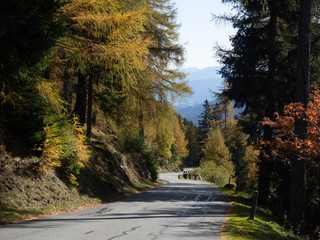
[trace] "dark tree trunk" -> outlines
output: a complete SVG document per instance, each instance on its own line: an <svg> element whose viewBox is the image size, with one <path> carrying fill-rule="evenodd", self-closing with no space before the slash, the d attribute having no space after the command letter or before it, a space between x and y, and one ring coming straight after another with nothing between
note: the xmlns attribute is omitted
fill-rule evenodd
<svg viewBox="0 0 320 240"><path fill-rule="evenodd" d="M268 55L269 59L268 67L269 93L272 93L273 93L276 88L276 83L275 79L276 71L276 47L277 25L277 14L278 10L276 1L271 1L269 6L270 16L269 30L268 35L269 47L269 51ZM260 155L259 176L258 180L259 182L258 186L259 194L259 203L263 206L267 206L270 192L270 182L273 165L268 159L269 149L263 149ZM267 108L266 115L272 119L275 111L277 111L275 103L276 103L275 94L268 95L269 104ZM264 126L264 140L269 141L272 139L272 129L268 126Z"/></svg>
<svg viewBox="0 0 320 240"><path fill-rule="evenodd" d="M272 164L267 157L269 149L265 149L261 150L259 158L260 158L259 171L258 186L259 196L259 204L263 206L267 206L270 193L270 181L272 169ZM264 126L264 135L263 139L268 141L271 140L272 136L272 129L268 126Z"/></svg>
<svg viewBox="0 0 320 240"><path fill-rule="evenodd" d="M67 103L66 109L66 113L67 115L71 114L72 99L73 89L73 84L71 80L70 81L71 77L70 74L67 72L65 72L63 78L63 98Z"/></svg>
<svg viewBox="0 0 320 240"><path fill-rule="evenodd" d="M87 119L87 137L89 141L89 144L91 144L91 140L92 126L92 114L93 92L93 74L90 74L88 82L88 102Z"/></svg>
<svg viewBox="0 0 320 240"><path fill-rule="evenodd" d="M97 121L97 112L95 111L93 111L92 116L92 124L93 126L96 125Z"/></svg>
<svg viewBox="0 0 320 240"><path fill-rule="evenodd" d="M139 135L143 137L144 137L144 118L142 110L140 108L139 113L139 120L138 118L139 122Z"/></svg>
<svg viewBox="0 0 320 240"><path fill-rule="evenodd" d="M299 32L298 55L298 74L296 94L296 102L301 102L307 108L309 100L310 76L310 54L311 22L311 18L312 0L300 0L300 9ZM292 168L290 188L290 217L295 230L299 230L299 228L303 222L304 216L304 205L306 190L306 167L305 160L299 160L299 154L298 152L296 158L292 160ZM307 122L302 119L296 119L295 124L295 132L300 139L306 139L307 135Z"/></svg>
<svg viewBox="0 0 320 240"><path fill-rule="evenodd" d="M276 89L277 88L277 84L275 80L276 70L276 47L277 25L277 14L278 12L277 1L271 1L269 6L270 10L270 14L269 35L269 54L268 52L269 57L269 61L268 65L269 69L268 74L269 85L270 89L269 88L269 93L273 93ZM270 107L273 109L267 113L269 113L273 114L276 110L275 101L276 103L275 94L271 94L269 98L270 98L271 102ZM272 117L274 116L270 116L268 117Z"/></svg>
<svg viewBox="0 0 320 240"><path fill-rule="evenodd" d="M83 74L79 72L78 75L78 80L76 96L76 101L74 109L74 113L79 117L79 121L81 125L84 125L85 124L86 116L86 111L87 101L86 103L87 97L87 91L86 76Z"/></svg>

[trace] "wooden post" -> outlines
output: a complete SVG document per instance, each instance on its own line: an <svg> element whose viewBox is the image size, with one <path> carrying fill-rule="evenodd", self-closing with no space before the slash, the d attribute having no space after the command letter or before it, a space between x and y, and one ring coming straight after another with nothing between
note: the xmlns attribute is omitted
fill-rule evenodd
<svg viewBox="0 0 320 240"><path fill-rule="evenodd" d="M256 190L255 189L252 203L251 213L250 214L250 219L253 220L254 220L254 218L256 210L258 198L259 192Z"/></svg>

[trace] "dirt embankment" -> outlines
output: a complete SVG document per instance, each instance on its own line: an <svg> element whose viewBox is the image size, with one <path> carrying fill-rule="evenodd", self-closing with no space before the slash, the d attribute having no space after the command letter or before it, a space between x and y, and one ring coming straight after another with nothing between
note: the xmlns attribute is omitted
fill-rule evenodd
<svg viewBox="0 0 320 240"><path fill-rule="evenodd" d="M46 174L38 174L32 169L38 160L36 157L22 158L13 156L5 151L3 147L0 148L0 223L3 224L22 220L45 214L59 213L65 211L70 211L118 199L132 193L149 187L154 184L148 179L148 172L141 163L141 159L132 157L127 154L123 154L118 151L109 143L100 138L94 140L92 146L92 156L78 177L79 187L74 187L68 186L58 177L57 173L53 172Z"/></svg>

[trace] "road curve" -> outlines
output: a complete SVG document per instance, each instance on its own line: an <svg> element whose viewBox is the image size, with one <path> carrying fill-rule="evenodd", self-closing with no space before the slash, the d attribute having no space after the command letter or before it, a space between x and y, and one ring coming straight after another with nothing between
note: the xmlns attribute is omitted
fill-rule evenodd
<svg viewBox="0 0 320 240"><path fill-rule="evenodd" d="M190 239L202 240L206 239L215 240L220 240L220 230L221 226L225 221L227 211L230 205L227 199L219 189L215 186L198 181L186 180L178 180L178 173L167 173L165 174L160 174L160 178L168 182L168 183L146 192L129 197L121 201L75 212L43 218L22 223L0 226L0 240L80 240L84 239L97 240L110 240L114 239L139 240L160 240Z"/></svg>

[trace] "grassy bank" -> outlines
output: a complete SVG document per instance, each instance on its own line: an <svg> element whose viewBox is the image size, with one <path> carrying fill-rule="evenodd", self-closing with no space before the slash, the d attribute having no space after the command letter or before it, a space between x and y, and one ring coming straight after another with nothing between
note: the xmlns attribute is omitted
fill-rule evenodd
<svg viewBox="0 0 320 240"><path fill-rule="evenodd" d="M291 240L301 240L304 238L299 238L294 236L288 232L286 232L283 228L273 221L271 216L269 212L263 209L258 207L256 213L254 221L249 219L251 207L252 200L250 195L243 193L235 194L234 190L222 188L221 189L229 198L232 203L232 207L229 211L228 220L223 229L224 235L226 240Z"/></svg>

